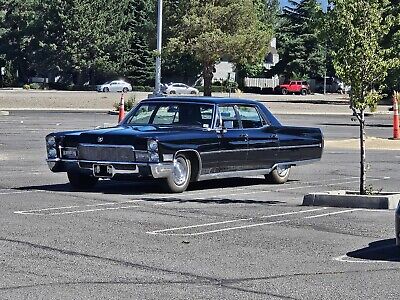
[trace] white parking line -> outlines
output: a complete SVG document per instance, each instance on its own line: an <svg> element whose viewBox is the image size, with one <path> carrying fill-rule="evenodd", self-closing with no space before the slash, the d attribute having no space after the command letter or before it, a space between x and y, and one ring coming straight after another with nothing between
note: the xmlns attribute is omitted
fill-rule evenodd
<svg viewBox="0 0 400 300"><path fill-rule="evenodd" d="M342 256L334 257L332 260L340 262L351 263L367 264L386 263L393 263L398 264L398 257L399 256L395 255L392 257L387 258L384 260L383 260L375 259L377 260L369 259L353 258L346 255L340 255Z"/></svg>
<svg viewBox="0 0 400 300"><path fill-rule="evenodd" d="M340 178L315 181L301 182L302 185L288 188L273 190L259 190L250 192L242 193L236 193L238 192L247 190L249 188L224 188L219 191L218 194L222 192L228 191L233 189L233 193L223 194L225 196L232 196L247 195L261 193L269 193L279 191L290 190L301 189L311 187L315 187L332 185L338 185L342 184L358 182L359 181L347 181L334 184L327 184L309 185L313 183L319 183L327 181L331 182L333 181L353 179L358 179L359 177L352 176L354 177ZM182 194L182 198L190 197L192 196L199 195L203 196L209 194L215 194L216 190L210 190L206 191L200 191L186 192ZM166 196L161 196L157 199L173 199L176 197ZM169 202L167 203L157 203L153 205L166 205L175 203L173 202ZM199 200L204 200L209 198L207 197L196 198ZM380 179L372 179L368 181L377 180L382 180ZM307 183L308 185L303 185Z"/></svg>
<svg viewBox="0 0 400 300"><path fill-rule="evenodd" d="M56 213L51 213L46 215L53 215L51 216L58 215L63 215L72 214L83 213L100 211L113 210L127 209L131 208L135 208L140 207L139 205L135 205L133 206L113 207L108 208L92 209L85 210L71 211Z"/></svg>
<svg viewBox="0 0 400 300"><path fill-rule="evenodd" d="M149 232L146 233L150 234L163 234L164 232L168 232L180 230L211 226L232 223L236 222L249 221L256 219L257 218L247 218L243 219L237 219L218 222L209 223L194 225L179 227L171 228ZM328 209L325 207L321 208L291 212L271 215L263 216L259 218L270 218L282 216L292 215L305 213L318 211ZM232 228L236 229L240 229L250 227L260 226L265 225L274 224L274 222L269 222L267 223L261 223L257 224L245 225ZM223 231L232 230L234 229L225 228L227 229L221 229L217 230L207 231L201 234L218 232ZM200 235L196 233L197 234L182 234L185 235ZM183 235L181 234L166 234L169 235Z"/></svg>
<svg viewBox="0 0 400 300"><path fill-rule="evenodd" d="M255 218L248 218L244 219L240 219L209 223L188 226L178 227L152 231L146 233L154 235L183 236L196 236L229 231L257 227L261 226L278 224L290 222L294 220L287 219L269 222L258 223L254 224L244 225L232 227L228 227L219 229L189 233L171 233L171 232L188 229L218 225L231 223L243 221L249 221L257 219ZM323 217L327 217L340 214L349 213L356 211L371 211L367 209L348 209L350 210L345 210L333 212L329 213L303 217L295 220L319 218ZM328 209L328 207L324 207L322 208L314 209L271 215L265 216L260 217L262 218L269 218L282 216L293 215L318 211Z"/></svg>
<svg viewBox="0 0 400 300"><path fill-rule="evenodd" d="M304 217L304 219L310 219L323 217L328 216L340 214L352 212L357 211L363 210L361 209L349 209L351 210L347 210L335 212L323 214L317 215L312 216Z"/></svg>
<svg viewBox="0 0 400 300"><path fill-rule="evenodd" d="M8 195L19 194L32 193L37 191L28 190L30 191L20 191L10 190L10 192L0 192L0 195Z"/></svg>
<svg viewBox="0 0 400 300"><path fill-rule="evenodd" d="M286 222L289 222L289 220L284 220L280 221L276 221L261 223L254 224L248 225L239 226L235 227L230 227L221 229L206 231L196 233L180 234L169 234L167 235L174 236L197 236L207 234L217 233L227 231L242 229L255 227L269 225L278 224Z"/></svg>
<svg viewBox="0 0 400 300"><path fill-rule="evenodd" d="M115 207L95 209L87 209L72 211L53 213L41 213L44 212L59 210L65 210L75 208L93 207L102 206L112 206L131 203L143 202L145 200L129 200L131 201L116 202L104 203L94 204L79 206L73 206L55 207L39 209L22 211L14 211L15 214L32 215L59 215L77 213L90 212L106 210L112 210L126 208L137 207L139 206Z"/></svg>

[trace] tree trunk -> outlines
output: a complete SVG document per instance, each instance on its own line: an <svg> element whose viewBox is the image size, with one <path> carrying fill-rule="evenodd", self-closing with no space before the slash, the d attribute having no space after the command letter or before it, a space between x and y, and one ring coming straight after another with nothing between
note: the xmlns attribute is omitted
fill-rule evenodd
<svg viewBox="0 0 400 300"><path fill-rule="evenodd" d="M96 70L94 68L90 68L89 75L89 84L94 86L95 84L96 86Z"/></svg>
<svg viewBox="0 0 400 300"><path fill-rule="evenodd" d="M213 64L206 62L203 65L203 70L204 88L204 96L211 96L212 92L211 88L213 75Z"/></svg>
<svg viewBox="0 0 400 300"><path fill-rule="evenodd" d="M365 196L366 192L366 161L365 140L365 114L363 109L361 110L360 111L359 119L360 127L360 157L360 194Z"/></svg>

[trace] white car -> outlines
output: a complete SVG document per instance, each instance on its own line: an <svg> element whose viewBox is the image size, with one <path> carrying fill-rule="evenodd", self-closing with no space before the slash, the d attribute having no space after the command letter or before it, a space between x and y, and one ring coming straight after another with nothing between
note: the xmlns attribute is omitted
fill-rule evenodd
<svg viewBox="0 0 400 300"><path fill-rule="evenodd" d="M197 95L199 92L199 90L182 83L172 83L164 85L163 89L163 93L170 94L186 94Z"/></svg>
<svg viewBox="0 0 400 300"><path fill-rule="evenodd" d="M125 92L132 91L132 87L131 84L121 80L113 80L115 81L110 81L103 84L97 86L97 91L102 92Z"/></svg>

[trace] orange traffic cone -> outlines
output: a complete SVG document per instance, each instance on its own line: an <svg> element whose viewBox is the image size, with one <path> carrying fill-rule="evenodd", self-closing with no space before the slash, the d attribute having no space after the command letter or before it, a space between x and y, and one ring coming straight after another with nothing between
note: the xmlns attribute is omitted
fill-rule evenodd
<svg viewBox="0 0 400 300"><path fill-rule="evenodd" d="M121 94L121 95L119 107L119 112L118 123L120 123L123 119L125 115L124 102L124 93Z"/></svg>

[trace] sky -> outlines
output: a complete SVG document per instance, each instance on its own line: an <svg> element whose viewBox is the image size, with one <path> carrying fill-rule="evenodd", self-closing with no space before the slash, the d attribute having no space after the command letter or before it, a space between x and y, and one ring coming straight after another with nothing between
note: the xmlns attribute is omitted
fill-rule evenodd
<svg viewBox="0 0 400 300"><path fill-rule="evenodd" d="M318 2L322 3L324 10L326 9L327 4L327 0L318 0ZM287 0L280 0L281 6L285 6L289 3L288 2Z"/></svg>

